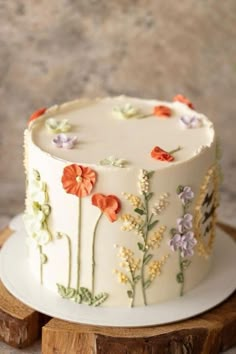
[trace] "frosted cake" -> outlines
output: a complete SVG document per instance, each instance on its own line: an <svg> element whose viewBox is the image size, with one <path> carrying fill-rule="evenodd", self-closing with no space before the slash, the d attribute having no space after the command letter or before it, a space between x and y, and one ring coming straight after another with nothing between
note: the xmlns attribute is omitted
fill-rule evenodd
<svg viewBox="0 0 236 354"><path fill-rule="evenodd" d="M26 192L26 205L24 218L27 234L28 258L30 269L39 283L69 301L95 306L130 307L155 304L183 295L196 286L205 278L210 268L215 234L216 210L218 203L218 168L216 139L213 124L206 116L195 111L192 103L185 96L177 95L172 102L141 99L123 96L98 99L82 99L38 110L30 118L25 134L25 166L27 183Z"/></svg>

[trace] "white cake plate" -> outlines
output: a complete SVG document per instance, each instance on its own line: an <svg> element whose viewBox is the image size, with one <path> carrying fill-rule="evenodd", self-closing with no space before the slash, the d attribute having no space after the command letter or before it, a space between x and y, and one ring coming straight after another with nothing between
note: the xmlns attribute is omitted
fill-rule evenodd
<svg viewBox="0 0 236 354"><path fill-rule="evenodd" d="M40 285L30 272L27 260L27 251L25 241L25 232L19 219L16 232L6 241L0 254L0 265L1 279L7 289L18 299L24 303L40 312L60 319L83 324L120 327L133 327L148 326L164 324L178 321L195 316L212 308L220 303L232 294L236 288L236 279L235 275L236 263L236 244L230 237L221 230L217 230L217 234L214 252L214 259L211 270L208 277L197 287L180 298L176 298L170 301L155 305L145 307L127 308L123 308L90 307L86 305L77 304L69 300L63 299L55 293L46 289Z"/></svg>

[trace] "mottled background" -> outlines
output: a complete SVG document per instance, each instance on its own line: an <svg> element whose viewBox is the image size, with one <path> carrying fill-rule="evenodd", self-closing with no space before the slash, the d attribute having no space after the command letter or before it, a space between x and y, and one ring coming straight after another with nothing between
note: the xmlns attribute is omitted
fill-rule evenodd
<svg viewBox="0 0 236 354"><path fill-rule="evenodd" d="M170 99L177 93L183 93L193 101L197 109L205 113L214 121L222 140L225 152L222 164L225 176L225 180L222 189L222 202L221 217L231 219L236 213L236 160L235 147L236 119L235 106L236 84L236 0L183 0L179 1L163 0L96 0L14 0L8 1L0 0L0 153L0 216L1 226L10 217L23 210L24 190L24 178L22 164L22 146L23 132L29 115L38 108L83 96L117 95L122 93L149 98Z"/></svg>
<svg viewBox="0 0 236 354"><path fill-rule="evenodd" d="M29 115L38 108L83 96L117 95L122 93L149 98L171 99L176 93L183 93L194 102L198 110L204 112L214 121L222 140L225 153L222 163L225 176L225 180L222 188L222 204L220 217L233 223L236 215L236 151L235 146L236 122L235 104L236 86L236 0L84 0L0 0L0 227L7 223L10 217L23 210L24 198L24 179L22 163L22 146L23 132ZM18 351L1 344L1 353L18 353ZM40 353L40 344L21 353ZM231 354L236 353L233 348Z"/></svg>

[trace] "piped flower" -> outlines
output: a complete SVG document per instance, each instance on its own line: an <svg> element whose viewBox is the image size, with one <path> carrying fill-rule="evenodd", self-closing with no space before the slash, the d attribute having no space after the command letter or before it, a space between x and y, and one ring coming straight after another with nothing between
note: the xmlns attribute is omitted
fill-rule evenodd
<svg viewBox="0 0 236 354"><path fill-rule="evenodd" d="M116 167L123 168L127 165L128 162L124 159L117 158L113 156L109 156L109 157L104 159L99 162L100 165L105 166L112 166Z"/></svg>
<svg viewBox="0 0 236 354"><path fill-rule="evenodd" d="M117 117L122 119L139 118L140 116L140 112L138 108L136 108L129 103L128 103L123 106L124 107L120 107L118 106L113 108L113 114L117 116Z"/></svg>
<svg viewBox="0 0 236 354"><path fill-rule="evenodd" d="M172 251L176 251L181 248L182 244L182 238L180 234L175 234L168 243Z"/></svg>
<svg viewBox="0 0 236 354"><path fill-rule="evenodd" d="M192 224L193 216L190 214L189 213L185 214L182 218L178 218L177 220L177 224L178 230L181 234L182 233L186 231L191 229L192 228Z"/></svg>
<svg viewBox="0 0 236 354"><path fill-rule="evenodd" d="M171 109L169 107L162 105L158 105L160 106L155 106L153 110L153 114L156 116L161 117L170 117L171 115Z"/></svg>
<svg viewBox="0 0 236 354"><path fill-rule="evenodd" d="M185 205L189 203L194 197L194 193L191 188L192 187L186 186L179 186L178 189L178 196L180 199L183 205Z"/></svg>
<svg viewBox="0 0 236 354"><path fill-rule="evenodd" d="M167 193L165 193L161 195L159 199L154 205L151 210L154 215L158 215L162 213L167 207L169 204L169 200L168 202L169 194Z"/></svg>
<svg viewBox="0 0 236 354"><path fill-rule="evenodd" d="M202 126L202 119L196 116L184 116L180 117L180 122L183 127L187 129L189 129L198 128Z"/></svg>
<svg viewBox="0 0 236 354"><path fill-rule="evenodd" d="M176 149L169 152L168 152L164 150L158 146L156 146L152 149L151 153L151 157L155 159L156 160L164 161L169 162L171 162L175 160L175 157L172 155L176 152L182 149L179 147Z"/></svg>
<svg viewBox="0 0 236 354"><path fill-rule="evenodd" d="M113 222L117 220L117 215L119 212L121 208L120 200L115 196L113 195L108 195L106 196L102 194L94 194L92 197L92 205L93 205L99 208L108 218L111 222Z"/></svg>
<svg viewBox="0 0 236 354"><path fill-rule="evenodd" d="M179 94L177 94L173 99L173 101L177 101L182 103L188 106L189 108L194 109L194 107L192 103L188 98L183 95Z"/></svg>
<svg viewBox="0 0 236 354"><path fill-rule="evenodd" d="M63 175L61 180L62 182L63 187L67 193L75 195L80 198L86 196L90 194L93 188L96 181L96 172L91 169L90 168L75 164L71 164L71 165L65 167L63 171Z"/></svg>
<svg viewBox="0 0 236 354"><path fill-rule="evenodd" d="M77 142L77 136L70 137L65 134L60 134L53 138L52 143L58 148L72 149L75 145Z"/></svg>
<svg viewBox="0 0 236 354"><path fill-rule="evenodd" d="M46 112L47 108L42 108L38 110L33 113L30 117L28 121L28 125L30 123L38 118Z"/></svg>
<svg viewBox="0 0 236 354"><path fill-rule="evenodd" d="M193 256L194 252L194 248L197 243L197 241L195 237L194 238L194 234L192 231L188 231L188 232L182 235L176 233L168 243L172 251L175 251L180 250L181 256L182 257L189 257Z"/></svg>
<svg viewBox="0 0 236 354"><path fill-rule="evenodd" d="M67 122L69 121L65 119L61 120L58 120L54 118L50 118L46 120L45 125L49 132L54 133L64 133L70 131L71 127L71 125Z"/></svg>
<svg viewBox="0 0 236 354"><path fill-rule="evenodd" d="M182 236L181 257L189 257L193 256L194 252L193 249L197 243L197 241L195 237L194 238L194 233L191 231L188 232Z"/></svg>

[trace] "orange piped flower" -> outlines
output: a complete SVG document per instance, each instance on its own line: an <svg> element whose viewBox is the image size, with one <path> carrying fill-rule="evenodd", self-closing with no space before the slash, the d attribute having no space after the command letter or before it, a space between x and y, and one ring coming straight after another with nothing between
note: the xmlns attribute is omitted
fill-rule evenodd
<svg viewBox="0 0 236 354"><path fill-rule="evenodd" d="M119 212L121 208L120 200L115 196L113 195L108 195L106 196L102 194L94 194L92 197L92 205L93 205L99 208L108 218L111 222L113 222L117 220L117 215Z"/></svg>
<svg viewBox="0 0 236 354"><path fill-rule="evenodd" d="M174 156L157 146L156 146L152 149L151 153L151 157L157 160L170 162L175 160Z"/></svg>
<svg viewBox="0 0 236 354"><path fill-rule="evenodd" d="M173 99L173 101L177 101L187 105L189 108L194 109L194 107L191 101L186 97L183 95L180 94L176 95Z"/></svg>
<svg viewBox="0 0 236 354"><path fill-rule="evenodd" d="M160 106L155 106L153 112L153 114L159 117L170 117L171 115L171 109L169 107L162 105L158 105Z"/></svg>
<svg viewBox="0 0 236 354"><path fill-rule="evenodd" d="M44 114L47 109L48 108L42 108L38 110L33 113L30 117L28 121L28 124L31 122L35 120L39 117Z"/></svg>
<svg viewBox="0 0 236 354"><path fill-rule="evenodd" d="M61 180L62 182L63 187L67 193L75 195L80 198L86 196L90 194L93 188L96 181L96 172L91 169L90 168L75 164L71 164L71 165L65 167L63 171L63 175Z"/></svg>

